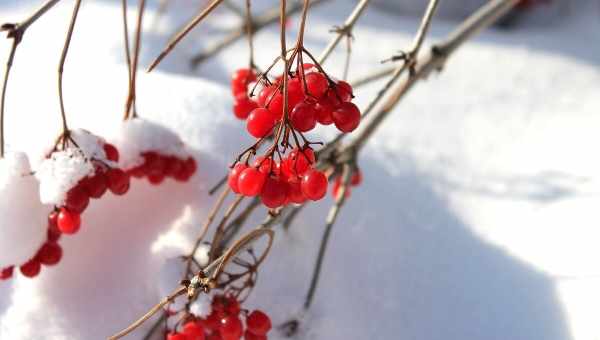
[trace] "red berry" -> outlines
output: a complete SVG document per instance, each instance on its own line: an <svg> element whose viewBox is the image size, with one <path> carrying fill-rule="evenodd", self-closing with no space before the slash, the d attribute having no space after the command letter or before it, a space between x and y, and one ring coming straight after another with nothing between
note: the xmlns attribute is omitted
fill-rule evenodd
<svg viewBox="0 0 600 340"><path fill-rule="evenodd" d="M158 185L162 183L164 181L165 177L163 174L158 174L160 175L149 175L148 178L149 183L153 185Z"/></svg>
<svg viewBox="0 0 600 340"><path fill-rule="evenodd" d="M324 197L327 191L328 182L327 178L324 173L316 170L309 170L303 175L301 183L301 188L305 196L309 199L315 201L319 200Z"/></svg>
<svg viewBox="0 0 600 340"><path fill-rule="evenodd" d="M67 234L73 234L77 233L81 225L81 218L79 213L71 212L65 208L61 208L57 220L57 224L58 228L62 233Z"/></svg>
<svg viewBox="0 0 600 340"><path fill-rule="evenodd" d="M145 161L144 166L144 170L147 175L159 175L164 174L166 167L166 159L160 155L154 152L148 152L143 155Z"/></svg>
<svg viewBox="0 0 600 340"><path fill-rule="evenodd" d="M247 340L266 340L268 339L266 335L259 335L251 333L249 330L247 330L244 335L244 339Z"/></svg>
<svg viewBox="0 0 600 340"><path fill-rule="evenodd" d="M54 229L48 228L47 233L47 241L50 242L57 242L60 238L61 237L61 233L58 229L58 227L55 228L57 229Z"/></svg>
<svg viewBox="0 0 600 340"><path fill-rule="evenodd" d="M184 170L185 168L185 174L188 179L192 177L197 170L197 163L195 159L191 157L189 157L184 161L183 166Z"/></svg>
<svg viewBox="0 0 600 340"><path fill-rule="evenodd" d="M320 98L327 92L328 88L328 81L326 77L322 74L318 72L312 72L305 75L305 78L308 94L312 95L313 97Z"/></svg>
<svg viewBox="0 0 600 340"><path fill-rule="evenodd" d="M361 115L359 109L353 103L347 102L342 102L338 107L332 114L333 120L337 128L341 131L346 133L351 132L357 128L360 122Z"/></svg>
<svg viewBox="0 0 600 340"><path fill-rule="evenodd" d="M307 198L304 195L301 189L301 186L299 182L289 182L288 185L288 197L291 203L301 204L305 202Z"/></svg>
<svg viewBox="0 0 600 340"><path fill-rule="evenodd" d="M171 156L165 159L166 163L165 170L165 176L169 176L174 177L179 173L184 166L184 162L179 160L178 158Z"/></svg>
<svg viewBox="0 0 600 340"><path fill-rule="evenodd" d="M235 316L227 316L221 319L221 325L219 330L222 337L226 339L237 338L241 337L243 333L243 325L239 317Z"/></svg>
<svg viewBox="0 0 600 340"><path fill-rule="evenodd" d="M238 194L240 193L238 185L238 180L240 175L244 170L248 168L247 164L239 163L234 166L234 167L230 172L229 176L228 177L228 183L231 189L234 193Z"/></svg>
<svg viewBox="0 0 600 340"><path fill-rule="evenodd" d="M65 202L65 206L71 211L80 214L86 209L89 204L89 197L84 189L79 184L67 192L67 197Z"/></svg>
<svg viewBox="0 0 600 340"><path fill-rule="evenodd" d="M261 107L266 107L269 103L273 96L277 88L276 86L267 86L262 89L258 97L258 105Z"/></svg>
<svg viewBox="0 0 600 340"><path fill-rule="evenodd" d="M14 266L10 266L10 267L5 268L0 271L0 280L7 280L11 278L13 276Z"/></svg>
<svg viewBox="0 0 600 340"><path fill-rule="evenodd" d="M225 306L225 312L231 315L237 315L241 312L241 307L240 303L235 296L228 296L224 298Z"/></svg>
<svg viewBox="0 0 600 340"><path fill-rule="evenodd" d="M208 335L207 334L206 340L224 340L218 332L215 332Z"/></svg>
<svg viewBox="0 0 600 340"><path fill-rule="evenodd" d="M167 336L167 340L187 340L187 336L184 334L176 332L172 332L174 333L169 333Z"/></svg>
<svg viewBox="0 0 600 340"><path fill-rule="evenodd" d="M315 108L314 104L310 104L303 102L296 105L292 111L290 115L290 120L294 129L295 129L301 132L306 132L311 130L315 127L317 122Z"/></svg>
<svg viewBox="0 0 600 340"><path fill-rule="evenodd" d="M60 237L60 231L58 228L58 217L59 213L56 211L52 211L48 216L48 239L52 241L56 241L52 238L56 238L56 240Z"/></svg>
<svg viewBox="0 0 600 340"><path fill-rule="evenodd" d="M144 177L146 174L145 165L141 165L131 169L127 170L128 175L132 176L130 177L140 178Z"/></svg>
<svg viewBox="0 0 600 340"><path fill-rule="evenodd" d="M266 335L272 327L270 318L263 312L259 310L256 310L248 315L246 322L249 333L250 332L257 335Z"/></svg>
<svg viewBox="0 0 600 340"><path fill-rule="evenodd" d="M257 138L261 138L266 136L272 133L273 128L275 125L276 121L275 119L269 110L262 108L257 108L251 112L247 119L247 129L249 133L253 136Z"/></svg>
<svg viewBox="0 0 600 340"><path fill-rule="evenodd" d="M62 256L62 248L57 243L53 242L46 242L40 249L36 255L35 259L41 263L41 264L49 266L57 264L61 260Z"/></svg>
<svg viewBox="0 0 600 340"><path fill-rule="evenodd" d="M303 86L299 78L293 78L288 81L288 107L292 108L304 100L305 96L303 90Z"/></svg>
<svg viewBox="0 0 600 340"><path fill-rule="evenodd" d="M205 339L204 330L202 326L197 322L191 321L189 321L184 325L183 330L183 334L185 335L187 340L203 340Z"/></svg>
<svg viewBox="0 0 600 340"><path fill-rule="evenodd" d="M316 118L319 123L323 125L329 125L333 123L332 114L334 108L328 98L322 98L315 106L315 112Z"/></svg>
<svg viewBox="0 0 600 340"><path fill-rule="evenodd" d="M89 197L97 199L103 196L108 189L108 185L106 175L102 172L97 171L95 175L91 177L87 177L83 183L83 187Z"/></svg>
<svg viewBox="0 0 600 340"><path fill-rule="evenodd" d="M352 100L353 96L353 92L352 88L350 84L342 80L337 82L334 88L339 99L344 102L348 102Z"/></svg>
<svg viewBox="0 0 600 340"><path fill-rule="evenodd" d="M247 96L245 93L236 96L233 108L234 113L237 118L244 120L247 118L251 111L258 108L258 104Z"/></svg>
<svg viewBox="0 0 600 340"><path fill-rule="evenodd" d="M267 175L252 167L250 167L241 172L238 179L238 188L241 194L248 196L255 196L261 193L264 184L266 179Z"/></svg>
<svg viewBox="0 0 600 340"><path fill-rule="evenodd" d="M107 143L105 144L104 144L103 148L105 152L106 156L107 159L114 162L118 162L119 160L119 153L117 149L114 145Z"/></svg>
<svg viewBox="0 0 600 340"><path fill-rule="evenodd" d="M260 169L258 170L266 174L273 174L278 175L280 171L280 167L279 163L278 163L271 158L265 158L265 156L258 156L260 157L256 157L252 163L252 166Z"/></svg>
<svg viewBox="0 0 600 340"><path fill-rule="evenodd" d="M332 195L334 199L337 199L339 192L341 189L341 177L337 177L332 188ZM345 197L346 199L350 197L351 195L351 188L348 186L346 189L345 193Z"/></svg>
<svg viewBox="0 0 600 340"><path fill-rule="evenodd" d="M224 315L222 311L218 311L214 310L213 311L202 323L203 325L208 331L213 332L218 332L221 326L221 319L222 319Z"/></svg>
<svg viewBox="0 0 600 340"><path fill-rule="evenodd" d="M112 168L107 171L106 177L107 176L108 187L111 192L116 195L123 195L129 190L130 184L130 178L125 172L120 169L116 168Z"/></svg>
<svg viewBox="0 0 600 340"><path fill-rule="evenodd" d="M247 85L251 82L256 81L256 73L252 70L244 68L238 70L233 74L231 84L233 96L243 93L246 93L247 89Z"/></svg>
<svg viewBox="0 0 600 340"><path fill-rule="evenodd" d="M353 173L350 182L352 186L357 186L361 184L363 179L362 173L360 169L356 168Z"/></svg>
<svg viewBox="0 0 600 340"><path fill-rule="evenodd" d="M316 160L314 152L311 148L307 148L300 152L296 147L283 162L282 171L286 176L292 180L296 180L297 177L301 175L305 172L312 167Z"/></svg>
<svg viewBox="0 0 600 340"><path fill-rule="evenodd" d="M285 203L287 195L287 183L275 178L267 177L262 190L261 195L261 200L263 204L269 208L273 209L283 205Z"/></svg>
<svg viewBox="0 0 600 340"><path fill-rule="evenodd" d="M32 278L36 276L40 273L41 269L41 265L37 260L33 259L26 263L21 266L20 269L21 272L25 277Z"/></svg>

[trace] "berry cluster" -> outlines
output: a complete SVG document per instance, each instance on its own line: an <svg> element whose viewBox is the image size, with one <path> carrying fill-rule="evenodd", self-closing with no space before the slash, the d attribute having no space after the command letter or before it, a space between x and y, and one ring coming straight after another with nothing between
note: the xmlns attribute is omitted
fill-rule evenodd
<svg viewBox="0 0 600 340"><path fill-rule="evenodd" d="M346 198L350 197L351 193L351 187L355 187L360 185L362 183L363 179L362 173L360 169L356 168L353 172L350 181L349 185L346 189L345 196ZM341 189L342 181L342 176L337 176L332 187L332 195L334 199L337 198L339 190Z"/></svg>
<svg viewBox="0 0 600 340"><path fill-rule="evenodd" d="M259 310L249 312L241 309L239 301L233 295L214 295L212 302L212 311L210 315L205 318L195 317L193 316L185 321L181 331L174 331L167 334L166 340L239 340L243 336L245 340L267 340L267 334L272 327L270 317L263 312ZM245 318L245 330L244 327L243 318Z"/></svg>
<svg viewBox="0 0 600 340"><path fill-rule="evenodd" d="M160 185L168 176L180 182L187 182L197 170L197 166L196 162L191 156L186 159L181 159L175 156L163 155L156 151L148 151L141 154L144 160L142 164L126 171L131 176L137 178L147 177L148 181L154 185Z"/></svg>
<svg viewBox="0 0 600 340"><path fill-rule="evenodd" d="M233 192L247 196L259 196L263 204L269 208L276 208L291 203L301 204L308 200L318 201L324 197L327 191L328 181L327 176L322 172L313 168L316 160L312 148L307 147L302 149L295 148L280 162L264 156L257 157L251 165L244 163L239 163L234 166L228 177L228 184Z"/></svg>
<svg viewBox="0 0 600 340"><path fill-rule="evenodd" d="M353 95L351 85L344 81L334 81L323 72L311 64L303 64L295 73L291 73L287 86L287 109L289 113L289 122L294 130L303 133L313 130L318 123L325 125L334 124L342 132L348 133L356 129L360 122L361 113L357 106L352 103ZM258 79L253 70L245 69L239 69L233 75L231 85L233 94L235 98L234 113L238 118L246 120L248 133L257 138L262 138L271 134L273 130L283 119L283 111L284 99L282 77L280 76L272 83L265 80L266 84L254 101L248 93L248 85Z"/></svg>

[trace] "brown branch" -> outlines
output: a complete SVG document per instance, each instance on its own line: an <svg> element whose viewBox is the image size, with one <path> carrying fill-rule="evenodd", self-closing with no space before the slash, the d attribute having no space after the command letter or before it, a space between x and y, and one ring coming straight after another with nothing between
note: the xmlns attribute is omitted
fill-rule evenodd
<svg viewBox="0 0 600 340"><path fill-rule="evenodd" d="M390 75L396 70L397 66L391 66L368 74L355 79L350 82L353 88L355 89L362 86L367 84L381 79L386 77L386 76Z"/></svg>
<svg viewBox="0 0 600 340"><path fill-rule="evenodd" d="M135 38L134 51L132 63L130 69L131 76L130 77L130 82L129 93L126 105L125 119L129 118L131 113L133 118L137 117L136 106L135 108L136 96L136 83L138 64L141 47L141 36L142 28L143 16L145 9L145 0L139 0L139 4Z"/></svg>
<svg viewBox="0 0 600 340"><path fill-rule="evenodd" d="M129 37L129 33L127 11L127 0L122 0L122 13L124 36L124 45L126 61L128 72L128 87L129 91L125 106L125 110L124 119L127 119L129 115L129 111L128 107L129 103L129 99L132 86L132 66L130 46Z"/></svg>
<svg viewBox="0 0 600 340"><path fill-rule="evenodd" d="M218 7L223 0L213 0L206 9L205 9L194 18L179 32L170 40L166 47L152 63L148 68L148 72L150 72L165 58L184 37L197 25L216 8Z"/></svg>
<svg viewBox="0 0 600 340"><path fill-rule="evenodd" d="M244 22L237 28L231 31L219 42L206 48L204 51L193 56L190 62L192 68L196 68L202 63L220 52L243 37L248 30L248 26L246 22ZM254 18L251 23L251 29L254 34L266 27L274 23L278 22L280 17L279 6L275 6L275 7ZM287 9L287 15L288 17L300 11L303 8L301 2L293 2ZM313 0L310 4L311 8L318 5L330 0Z"/></svg>
<svg viewBox="0 0 600 340"><path fill-rule="evenodd" d="M12 66L18 45L20 44L28 27L32 24L56 4L61 0L49 0L30 16L18 24L6 23L0 26L0 32L7 31L7 39L13 39L12 46L7 60L3 83L0 101L0 158L4 157L5 150L4 131L4 122L5 100L9 76Z"/></svg>

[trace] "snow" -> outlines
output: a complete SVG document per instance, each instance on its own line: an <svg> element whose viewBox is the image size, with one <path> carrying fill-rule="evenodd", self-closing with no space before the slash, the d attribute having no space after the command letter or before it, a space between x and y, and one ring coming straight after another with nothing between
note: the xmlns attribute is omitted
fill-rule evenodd
<svg viewBox="0 0 600 340"><path fill-rule="evenodd" d="M486 32L451 58L444 72L415 87L370 142L360 160L365 184L355 188L334 229L315 303L303 320L301 336L307 339L495 339L594 340L600 337L598 283L600 277L597 202L600 167L595 146L600 144L598 104L600 44L594 44L600 24L595 4L582 2L582 8L551 28ZM105 196L85 210L81 233L61 239L65 260L33 280L19 276L0 284L0 339L103 339L142 314L178 284L177 256L188 251L214 199L206 194L240 150L253 141L242 131L243 125L232 116L227 76L247 53L243 40L195 71L188 70L189 56L233 22L231 14L220 11L221 20L207 21L151 74L139 72L138 111L145 122L174 133L199 162L199 171L188 184L168 181L157 187L135 179L125 197ZM65 71L65 103L70 126L85 129L108 140L127 126L121 120L126 93L127 68L123 65L118 2L86 2L82 8ZM8 94L6 125L10 150L25 150L31 160L41 159L60 131L55 71L71 5L64 2L30 28L17 54ZM297 315L304 298L331 198L308 206L289 233L277 231L273 251L264 264L258 283L245 308L269 311L275 326ZM354 33L351 78L364 74L396 50L410 44L418 19L402 19L369 9ZM351 10L352 2L335 2L312 12L305 42L310 51L320 52L330 37L324 33ZM172 32L188 17L187 4L177 3L154 30L147 27L141 65L148 65ZM259 33L256 40L258 65L267 65L279 49L276 28ZM36 4L17 5L1 4L4 20L19 20ZM443 37L455 24L435 20L431 40ZM342 53L335 53L325 66L337 77L343 68ZM363 106L378 89L375 85L355 92L357 102ZM325 139L334 135L334 129L323 128L318 135ZM152 322L129 338L140 339ZM13 219L0 214L0 229ZM250 218L256 223L264 217L263 210ZM0 49L4 56L10 44L2 43ZM33 215L45 222L46 211ZM164 141L158 147L178 144Z"/></svg>
<svg viewBox="0 0 600 340"><path fill-rule="evenodd" d="M47 221L46 217L50 208L39 202L39 185L32 175L27 155L19 152L12 152L7 154L0 161L0 215L3 221L0 226L0 269L15 265L19 266L31 259L46 239L46 230Z"/></svg>

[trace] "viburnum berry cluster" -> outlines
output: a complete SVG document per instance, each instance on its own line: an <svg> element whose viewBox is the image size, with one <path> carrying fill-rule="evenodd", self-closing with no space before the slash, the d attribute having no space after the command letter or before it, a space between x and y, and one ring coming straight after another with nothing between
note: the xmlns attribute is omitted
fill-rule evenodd
<svg viewBox="0 0 600 340"><path fill-rule="evenodd" d="M361 113L357 106L351 102L354 97L352 86L343 80L335 81L313 64L303 64L296 72L290 73L287 88L287 109L289 113L289 122L294 130L302 133L312 131L318 124L327 125L334 124L342 132L351 132L359 126ZM273 82L264 76L261 79L264 86L257 97L253 99L253 91L249 91L249 85L257 81L257 76L254 70L244 68L236 71L232 77L231 88L235 99L233 110L236 117L246 120L247 130L251 135L257 138L262 138L272 133L274 128L285 120L283 107L284 99L282 77L280 76Z"/></svg>
<svg viewBox="0 0 600 340"><path fill-rule="evenodd" d="M196 162L191 156L186 159L181 159L175 156L165 155L155 151L150 151L142 153L144 161L142 164L127 171L130 176L137 178L142 178L146 177L151 184L158 185L162 183L166 178L170 177L179 182L187 182L197 170L197 166Z"/></svg>
<svg viewBox="0 0 600 340"><path fill-rule="evenodd" d="M301 204L308 200L317 201L323 198L327 192L328 182L327 176L322 172L312 167L316 161L314 151L309 147L301 149L295 148L288 155L279 162L273 159L262 156L255 158L252 164L239 163L234 166L228 177L228 184L233 192L247 196L259 196L263 204L269 208L276 208L290 203Z"/></svg>
<svg viewBox="0 0 600 340"><path fill-rule="evenodd" d="M268 332L272 329L271 321L269 316L260 310L255 310L250 312L241 308L240 302L234 295L228 294L218 294L213 296L211 306L213 311L205 318L199 317L191 314L186 317L182 327L175 327L176 329L166 333L166 340L240 340L243 336L245 340L266 340Z"/></svg>

